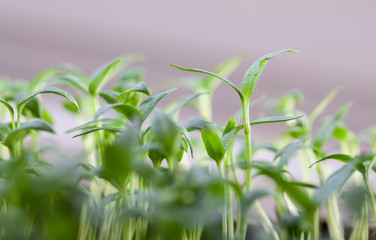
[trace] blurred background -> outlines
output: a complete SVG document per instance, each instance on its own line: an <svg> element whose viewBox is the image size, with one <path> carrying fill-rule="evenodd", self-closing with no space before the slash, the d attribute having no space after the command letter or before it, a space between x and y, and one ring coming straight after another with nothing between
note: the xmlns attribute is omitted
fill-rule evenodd
<svg viewBox="0 0 376 240"><path fill-rule="evenodd" d="M239 86L245 72L251 63L259 57L267 53L286 48L299 50L298 54L284 54L270 61L263 74L255 91L253 99L265 95L272 98L277 98L291 89L300 89L304 95L304 102L299 107L309 113L327 93L335 87L342 85L347 87L329 106L328 113L332 113L350 100L354 104L345 122L356 132L376 123L375 103L376 77L376 34L374 30L376 21L376 1L281 1L277 0L265 1L189 1L82 1L70 0L60 1L44 0L22 1L2 0L0 4L0 76L5 75L13 79L31 79L47 68L62 62L70 62L82 69L84 73L89 74L104 63L128 53L143 53L146 59L140 64L148 70L145 80L154 93L167 89L162 83L197 74L180 71L167 65L171 63L187 67L193 67L210 70L224 60L241 53L247 53L245 61L229 78ZM240 106L240 101L233 90L222 83L214 94L214 118L217 123L224 123ZM59 120L57 125L65 130L76 125L73 122ZM265 128L261 130L255 130L255 134L261 135L274 128ZM179 90L168 97L175 98L181 95L183 90Z"/></svg>

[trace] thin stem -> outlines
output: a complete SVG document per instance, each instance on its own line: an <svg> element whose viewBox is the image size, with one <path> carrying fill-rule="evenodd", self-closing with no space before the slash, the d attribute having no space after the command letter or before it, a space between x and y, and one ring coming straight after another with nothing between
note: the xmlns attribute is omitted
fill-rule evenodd
<svg viewBox="0 0 376 240"><path fill-rule="evenodd" d="M243 122L244 132L246 140L246 149L247 157L246 162L247 160L246 177L246 191L250 191L252 182L251 184L252 160L252 151L251 132L249 114L249 102L245 101L242 106L243 114Z"/></svg>
<svg viewBox="0 0 376 240"><path fill-rule="evenodd" d="M229 240L233 240L234 238L234 227L233 208L233 197L231 191L231 186L227 184L226 187L226 206L227 218L228 238ZM231 180L231 176L230 171L231 171L230 167L231 163L231 159L229 155L233 155L232 154L231 152L227 152L225 160L225 175L227 180L229 181Z"/></svg>
<svg viewBox="0 0 376 240"><path fill-rule="evenodd" d="M222 208L222 232L224 239L228 239L228 233L227 216L227 194L228 190L226 186L225 188L225 195L224 204ZM223 162L221 160L220 162L216 162L217 164L217 166L218 172L221 178L224 178L224 174L223 167L221 163Z"/></svg>

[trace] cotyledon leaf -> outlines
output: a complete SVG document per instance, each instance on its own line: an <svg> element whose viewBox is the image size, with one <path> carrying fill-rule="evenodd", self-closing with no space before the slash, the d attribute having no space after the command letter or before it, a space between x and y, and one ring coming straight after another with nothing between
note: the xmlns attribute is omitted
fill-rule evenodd
<svg viewBox="0 0 376 240"><path fill-rule="evenodd" d="M158 102L164 97L170 93L176 90L176 88L173 88L168 90L152 96L144 101L138 106L138 110L139 110L143 118L143 120L145 120Z"/></svg>
<svg viewBox="0 0 376 240"><path fill-rule="evenodd" d="M152 118L152 122L151 131L156 140L163 146L166 156L171 157L179 151L180 145L179 139L181 135L181 128L176 123L169 115L162 111L158 111L154 112Z"/></svg>
<svg viewBox="0 0 376 240"><path fill-rule="evenodd" d="M133 120L140 119L141 121L142 117L142 116L138 109L131 105L122 103L117 103L113 104L110 104L103 106L97 110L97 111L95 114L94 119L96 119L101 115L107 111L111 109L113 109L129 120L131 121Z"/></svg>
<svg viewBox="0 0 376 240"><path fill-rule="evenodd" d="M112 104L116 103L116 101L117 97L121 94L119 92L111 90L106 90L99 93L99 94L108 104Z"/></svg>
<svg viewBox="0 0 376 240"><path fill-rule="evenodd" d="M40 94L50 93L59 95L66 98L67 99L74 104L74 105L77 109L79 112L79 107L77 101L67 92L66 91L59 88L53 87L47 87L49 88L44 88L37 91L21 100L19 104L17 105L18 111L19 116L25 106L28 102L31 99L36 96Z"/></svg>
<svg viewBox="0 0 376 240"><path fill-rule="evenodd" d="M325 109L337 94L345 88L343 87L338 87L334 89L322 100L312 112L309 116L310 124L312 125L315 120Z"/></svg>
<svg viewBox="0 0 376 240"><path fill-rule="evenodd" d="M321 148L326 141L331 137L336 128L342 121L351 106L350 102L342 107L341 108L337 113L336 115L326 120L322 126L319 129L314 139L314 146L318 148Z"/></svg>
<svg viewBox="0 0 376 240"><path fill-rule="evenodd" d="M207 74L211 76L215 77L224 82L233 88L238 94L241 99L242 103L244 100L244 96L242 92L229 80L223 77L211 72L199 69L191 68L186 68L178 66L173 64L169 64L169 65L179 69L181 70L193 72L197 72Z"/></svg>
<svg viewBox="0 0 376 240"><path fill-rule="evenodd" d="M101 71L95 79L90 83L89 88L88 88L91 95L96 95L96 94L104 83L108 80L115 71L118 65L121 63L122 59L119 59L111 63Z"/></svg>
<svg viewBox="0 0 376 240"><path fill-rule="evenodd" d="M320 159L317 161L311 164L309 167L311 167L316 164L323 161L328 159L332 159L340 161L347 164L352 164L349 166L354 166L356 170L358 170L363 176L366 172L364 165L359 161L357 157L354 158L349 155L345 154L334 154L330 155ZM356 165L355 163L358 161L358 162Z"/></svg>
<svg viewBox="0 0 376 240"><path fill-rule="evenodd" d="M101 127L97 127L89 129L79 134L73 136L72 138L75 138L81 136L87 135L87 134L101 130L117 133L122 132L120 131L124 128L119 127L109 126L103 126Z"/></svg>
<svg viewBox="0 0 376 240"><path fill-rule="evenodd" d="M234 137L235 128L236 124L234 119L230 119L226 125L221 138L222 143L225 151L226 151L231 142Z"/></svg>
<svg viewBox="0 0 376 240"><path fill-rule="evenodd" d="M59 80L67 83L83 92L88 92L88 85L91 80L85 76L75 73L58 73L54 75L58 78L55 80Z"/></svg>
<svg viewBox="0 0 376 240"><path fill-rule="evenodd" d="M353 162L350 162L342 167L338 170L333 173L324 184L315 191L313 198L314 202L319 206L329 198L335 192L341 189L341 188L355 171L355 166L357 165L357 161Z"/></svg>
<svg viewBox="0 0 376 240"><path fill-rule="evenodd" d="M113 123L118 123L125 124L125 122L121 120L114 118L103 118L101 119L95 119L93 120L76 127L73 128L66 131L65 132L66 134L71 133L78 130L87 130L87 129L95 127L97 124L98 123L110 122L110 124Z"/></svg>
<svg viewBox="0 0 376 240"><path fill-rule="evenodd" d="M180 127L181 130L184 137L187 142L188 146L190 150L192 159L194 159L194 151L192 145L192 141L188 132L184 127Z"/></svg>
<svg viewBox="0 0 376 240"><path fill-rule="evenodd" d="M8 110L11 116L12 121L12 125L14 122L14 111L12 106L7 102L1 99L0 98L0 103L2 103ZM15 127L14 125L13 128Z"/></svg>
<svg viewBox="0 0 376 240"><path fill-rule="evenodd" d="M199 92L197 93L196 93L188 97L183 100L176 106L170 111L169 112L168 114L171 115L175 114L176 112L185 106L190 102L199 96L203 94L206 94L210 92Z"/></svg>
<svg viewBox="0 0 376 240"><path fill-rule="evenodd" d="M140 82L139 82L134 86L127 90L121 93L117 98L116 102L124 102L125 99L128 93L133 92L139 92L144 94L150 96L151 94L145 83L142 81Z"/></svg>
<svg viewBox="0 0 376 240"><path fill-rule="evenodd" d="M52 133L55 133L51 125L47 122L41 119L35 119L30 120L30 121L25 123L16 129L10 132L3 142L3 144L7 146L11 146L17 141L24 136L25 133L29 130L35 130L44 131Z"/></svg>
<svg viewBox="0 0 376 240"><path fill-rule="evenodd" d="M297 119L302 117L305 115L300 115L296 116L275 116L265 117L258 119L255 120L250 122L250 125L255 125L268 123L272 123L283 122ZM243 129L243 125L240 125L236 127L236 130L239 131L242 129Z"/></svg>
<svg viewBox="0 0 376 240"><path fill-rule="evenodd" d="M266 65L267 61L282 53L289 52L297 52L296 50L288 49L284 49L286 50L282 50L267 54L262 57L258 59L250 66L245 75L243 79L241 88L245 98L245 101L249 101L249 97L250 98L259 79Z"/></svg>

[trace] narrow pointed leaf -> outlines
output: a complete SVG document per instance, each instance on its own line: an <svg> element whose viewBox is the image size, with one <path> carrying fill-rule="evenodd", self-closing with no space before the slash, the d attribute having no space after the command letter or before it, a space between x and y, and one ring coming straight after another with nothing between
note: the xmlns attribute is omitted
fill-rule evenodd
<svg viewBox="0 0 376 240"><path fill-rule="evenodd" d="M302 138L298 140L298 141L290 143L278 151L277 152L275 158L275 159L280 158L278 164L278 166L282 167L286 165L288 162L288 161L292 156L295 153L300 149L304 147L304 144L305 138Z"/></svg>
<svg viewBox="0 0 376 240"><path fill-rule="evenodd" d="M137 119L141 120L142 118L142 116L138 109L131 105L127 104L120 103L116 103L114 104L109 104L99 108L95 114L94 118L96 119L101 115L107 111L111 109L113 109L120 114L129 120L132 121Z"/></svg>
<svg viewBox="0 0 376 240"><path fill-rule="evenodd" d="M140 104L140 106L138 106L138 110L139 110L143 118L143 120L145 120L158 102L164 97L170 93L176 90L176 88L174 88L163 92L150 97Z"/></svg>
<svg viewBox="0 0 376 240"><path fill-rule="evenodd" d="M235 124L236 124L234 119L230 119L227 124L223 132L221 139L221 141L223 145L225 151L227 151L228 146L229 146L232 141L234 137L236 132L235 131Z"/></svg>
<svg viewBox="0 0 376 240"><path fill-rule="evenodd" d="M254 190L244 193L241 200L241 208L243 211L253 204L256 201L261 198L269 196L273 196L276 194L273 192L268 190L262 189L257 189L255 190Z"/></svg>
<svg viewBox="0 0 376 240"><path fill-rule="evenodd" d="M9 125L4 123L0 123L0 142L3 142L12 130L9 126Z"/></svg>
<svg viewBox="0 0 376 240"><path fill-rule="evenodd" d="M178 66L171 64L169 64L169 65L174 67L185 71L196 72L207 74L211 76L215 77L224 82L233 88L238 94L241 99L242 102L244 98L244 97L243 93L229 80L223 77L211 72L203 70L191 68L186 68Z"/></svg>
<svg viewBox="0 0 376 240"><path fill-rule="evenodd" d="M192 141L188 132L184 127L180 127L180 128L185 139L188 145L189 149L190 150L192 159L194 159L194 151L192 145Z"/></svg>
<svg viewBox="0 0 376 240"><path fill-rule="evenodd" d="M315 120L326 108L329 104L334 98L337 94L345 88L343 87L338 87L334 89L318 104L318 105L312 112L309 116L309 118L311 125L312 125Z"/></svg>
<svg viewBox="0 0 376 240"><path fill-rule="evenodd" d="M76 127L65 131L65 133L70 133L79 130L83 130L95 127L98 124L96 123L100 123L109 122L110 124L113 123L119 123L124 124L124 122L118 119L114 118L103 118L101 119L95 119L93 120Z"/></svg>
<svg viewBox="0 0 376 240"><path fill-rule="evenodd" d="M12 122L14 122L14 111L12 106L7 102L1 99L0 98L0 103L2 103L8 110L11 116Z"/></svg>
<svg viewBox="0 0 376 240"><path fill-rule="evenodd" d="M166 156L172 156L177 153L180 149L180 144L179 140L181 133L181 129L172 119L169 115L161 111L156 111L152 117L152 122L151 131L156 140L163 146Z"/></svg>
<svg viewBox="0 0 376 240"><path fill-rule="evenodd" d="M57 72L58 68L56 67L52 67L48 69L37 75L32 81L30 85L30 91L35 91L39 87L43 86L45 81L51 77Z"/></svg>
<svg viewBox="0 0 376 240"><path fill-rule="evenodd" d="M201 130L201 129L209 127L211 124L212 123L202 119L193 119L188 121L184 124L184 126L188 132L196 130Z"/></svg>
<svg viewBox="0 0 376 240"><path fill-rule="evenodd" d="M199 96L203 94L207 94L209 92L198 92L200 93L196 93L188 97L183 100L169 112L169 115L173 115L174 114L182 108L188 104L193 100Z"/></svg>
<svg viewBox="0 0 376 240"><path fill-rule="evenodd" d="M305 115L301 115L297 116L276 116L266 117L258 119L255 120L250 122L250 125L255 125L267 123L273 123L289 121L297 119L302 117Z"/></svg>
<svg viewBox="0 0 376 240"><path fill-rule="evenodd" d="M47 122L41 119L32 119L32 120L22 125L18 128L9 133L9 134L4 141L4 145L8 146L12 146L15 142L19 141L27 132L27 131L32 130L47 131L45 132L55 133L51 125Z"/></svg>
<svg viewBox="0 0 376 240"><path fill-rule="evenodd" d="M119 102L124 102L125 99L128 93L133 92L139 92L144 94L150 96L151 94L145 83L142 81L140 82L139 82L134 86L127 90L123 92L118 96L116 101Z"/></svg>
<svg viewBox="0 0 376 240"><path fill-rule="evenodd" d="M245 98L245 101L249 101L249 100L263 71L266 65L267 61L282 53L287 52L297 52L296 50L286 49L284 50L278 51L265 55L254 62L247 71L243 79L241 88Z"/></svg>
<svg viewBox="0 0 376 240"><path fill-rule="evenodd" d="M109 80L112 75L116 70L117 67L121 62L123 60L119 59L111 63L101 71L97 77L90 83L89 87L89 91L91 95L96 95L96 94L104 83Z"/></svg>
<svg viewBox="0 0 376 240"><path fill-rule="evenodd" d="M50 93L59 95L67 99L74 104L78 111L79 111L79 107L77 101L67 92L66 91L59 88L53 87L47 87L49 88L44 88L33 93L22 100L20 102L18 105L18 109L19 113L22 112L23 109L30 99L40 94Z"/></svg>
<svg viewBox="0 0 376 240"><path fill-rule="evenodd" d="M106 90L108 91L103 91L98 94L109 104L113 104L116 103L116 100L120 94L119 92L111 90Z"/></svg>
<svg viewBox="0 0 376 240"><path fill-rule="evenodd" d="M347 113L351 105L352 104L347 104L341 108L334 117L327 119L318 131L314 139L314 146L318 148L321 148L324 144L332 135L335 130L341 123L343 119Z"/></svg>
<svg viewBox="0 0 376 240"><path fill-rule="evenodd" d="M220 76L226 77L226 78L241 64L244 59L246 55L244 54L240 54L238 55L225 61L215 68L212 72ZM202 80L202 84L205 90L208 90L213 91L214 89L218 84L217 85L216 77L209 75Z"/></svg>
<svg viewBox="0 0 376 240"><path fill-rule="evenodd" d="M275 116L265 117L258 119L255 120L250 122L250 125L256 125L270 123L275 123L288 121L297 119L302 117L305 115L300 115L296 116ZM243 125L240 125L236 127L236 132L237 132L243 129Z"/></svg>
<svg viewBox="0 0 376 240"><path fill-rule="evenodd" d="M314 194L313 198L317 205L318 206L319 206L324 202L330 197L331 197L333 193L339 191L342 187L347 181L354 172L358 161L354 162L352 162L348 164L347 164L332 174L324 184L320 187L317 190Z"/></svg>
<svg viewBox="0 0 376 240"><path fill-rule="evenodd" d="M73 136L72 138L75 138L81 136L87 135L87 134L101 130L110 132L117 133L121 132L121 131L123 128L111 126L101 126L103 127L98 127L89 129L79 134Z"/></svg>
<svg viewBox="0 0 376 240"><path fill-rule="evenodd" d="M201 130L201 136L205 146L207 152L210 157L217 162L221 161L224 157L225 151L220 138L216 132L209 128L206 128Z"/></svg>
<svg viewBox="0 0 376 240"><path fill-rule="evenodd" d="M314 166L313 165L328 159L332 159L337 160L350 165L351 166L355 167L356 171L357 169L363 176L366 172L366 170L363 164L359 161L357 157L354 158L348 155L344 154L335 154L324 157L308 166L310 167Z"/></svg>
<svg viewBox="0 0 376 240"><path fill-rule="evenodd" d="M346 162L352 158L350 155L344 154L334 154L327 156L311 164L309 167L310 168L314 165L322 161L329 159L334 159L344 162Z"/></svg>
<svg viewBox="0 0 376 240"><path fill-rule="evenodd" d="M85 76L80 74L74 73L57 73L56 75L57 79L55 80L59 80L68 83L68 85L72 86L81 91L85 93L89 92L88 91L88 86L91 80Z"/></svg>

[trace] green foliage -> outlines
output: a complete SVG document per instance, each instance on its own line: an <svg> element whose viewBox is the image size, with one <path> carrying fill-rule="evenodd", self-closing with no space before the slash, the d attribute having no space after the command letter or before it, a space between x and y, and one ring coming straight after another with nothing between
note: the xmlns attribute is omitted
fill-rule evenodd
<svg viewBox="0 0 376 240"><path fill-rule="evenodd" d="M186 84L194 93L172 101L169 95L175 88L152 95L144 80L145 70L126 66L140 58L136 55L129 55L106 65L87 77L75 67L57 66L44 71L30 82L21 83L4 78L0 79L0 144L0 235L1 239L175 239L189 240L208 239L309 239L369 239L368 229L376 220L376 210L373 181L376 173L376 127L366 129L360 136L344 123L351 104L346 104L333 114L327 114L326 108L342 88L333 89L309 115L296 108L303 98L301 93L295 90L268 104L268 113L257 119L249 109L264 99L249 101L267 62L279 54L295 50L281 50L266 55L256 60L246 72L240 89L227 78L244 60L244 53L222 63L212 71L172 66L185 71L203 73L204 77ZM77 157L49 141L41 141L41 132L54 133L52 117L56 110L46 109L40 94L48 93L62 96L67 111L73 112L81 124L65 132L73 133L74 144L82 141L83 150ZM235 90L242 103L242 109L223 126L211 119L211 95L220 82L224 82ZM278 124L285 127L284 132L270 139L252 139L251 130L262 124ZM183 122L179 121L179 115L186 105L198 110L199 116ZM321 230L323 222L318 214L325 210L328 231ZM168 108L155 110L162 99L171 103ZM354 221L344 226L342 220L349 212ZM271 217L264 208L275 211L277 217ZM292 173L299 168L301 175ZM339 166L331 169L333 161ZM259 182L268 183L260 188ZM115 84L106 84L112 79ZM65 91L55 86L64 86ZM68 92L75 90L73 96ZM209 157L215 161L206 161Z"/></svg>

